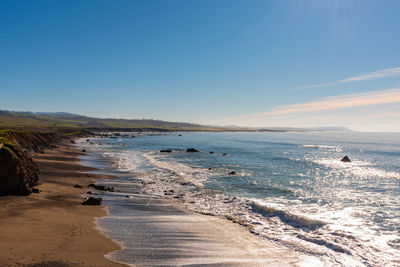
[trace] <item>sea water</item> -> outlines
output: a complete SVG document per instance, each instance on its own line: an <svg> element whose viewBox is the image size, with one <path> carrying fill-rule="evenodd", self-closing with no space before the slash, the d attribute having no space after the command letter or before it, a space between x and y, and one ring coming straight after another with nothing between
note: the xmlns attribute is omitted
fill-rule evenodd
<svg viewBox="0 0 400 267"><path fill-rule="evenodd" d="M82 139L79 143L104 161L107 170L120 173L121 178L119 191L173 197L184 204L190 210L238 221L258 238L262 238L291 249L301 254L320 258L325 264L335 266L400 266L400 133L319 132L297 133L240 132L207 133L199 132L166 133L127 133L128 137ZM340 161L346 154L351 160L350 164ZM192 147L200 151L192 153L185 150ZM172 153L161 153L163 149L170 149Z"/></svg>

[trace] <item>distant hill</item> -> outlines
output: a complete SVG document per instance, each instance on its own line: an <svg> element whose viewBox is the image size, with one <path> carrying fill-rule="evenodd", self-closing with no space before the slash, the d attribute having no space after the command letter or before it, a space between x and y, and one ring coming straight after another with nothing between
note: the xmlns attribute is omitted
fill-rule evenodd
<svg viewBox="0 0 400 267"><path fill-rule="evenodd" d="M252 128L233 126L226 127L218 126L207 126L198 124L177 122L169 122L160 120L144 119L125 119L103 118L96 118L75 114L63 112L25 112L0 110L0 128L33 128L37 129L62 128L74 128L114 130L124 130L128 131L132 130L143 129L163 131L248 131L271 132L299 132L322 131L349 131L349 128L341 127L298 128L282 127Z"/></svg>
<svg viewBox="0 0 400 267"><path fill-rule="evenodd" d="M169 131L216 131L226 129L221 127L212 127L189 123L173 122L169 122L165 121L148 119L138 120L117 119L107 118L94 118L76 114L61 112L24 112L0 110L0 128L37 128L72 127L108 129L124 129L128 130L141 129L162 130Z"/></svg>

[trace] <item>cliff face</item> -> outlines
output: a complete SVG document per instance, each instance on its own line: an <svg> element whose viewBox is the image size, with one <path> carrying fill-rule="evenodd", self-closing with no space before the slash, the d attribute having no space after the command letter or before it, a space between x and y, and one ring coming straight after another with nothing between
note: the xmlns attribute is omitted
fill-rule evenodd
<svg viewBox="0 0 400 267"><path fill-rule="evenodd" d="M28 195L32 192L32 188L38 184L39 180L39 172L37 164L32 159L29 155L30 151L38 152L53 145L58 139L58 135L54 133L39 133L20 131L0 131L0 195Z"/></svg>

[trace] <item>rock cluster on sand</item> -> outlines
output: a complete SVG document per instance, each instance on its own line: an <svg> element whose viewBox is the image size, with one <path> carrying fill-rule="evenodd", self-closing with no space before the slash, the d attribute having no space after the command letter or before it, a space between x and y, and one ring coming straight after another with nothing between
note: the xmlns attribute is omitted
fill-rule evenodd
<svg viewBox="0 0 400 267"><path fill-rule="evenodd" d="M91 187L97 190L104 191L114 192L114 187L110 187L103 185L89 184L89 187Z"/></svg>
<svg viewBox="0 0 400 267"><path fill-rule="evenodd" d="M88 197L90 198L85 198L83 202L82 201L82 205L101 205L102 201L102 198Z"/></svg>

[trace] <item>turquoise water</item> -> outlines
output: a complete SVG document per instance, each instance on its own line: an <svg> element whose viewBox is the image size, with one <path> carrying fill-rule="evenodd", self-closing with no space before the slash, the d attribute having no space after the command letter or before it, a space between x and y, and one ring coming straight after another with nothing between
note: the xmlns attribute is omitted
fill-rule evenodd
<svg viewBox="0 0 400 267"><path fill-rule="evenodd" d="M135 192L173 197L182 202L190 209L212 215L233 217L239 220L255 234L297 251L302 254L318 257L327 265L350 266L400 266L400 134L390 133L358 133L352 132L318 133L190 133L135 134L136 138L95 138L90 140L96 144L92 145L81 139L81 145L102 155L114 169L124 174L124 186L120 191L125 191L130 180ZM353 161L345 164L339 160L346 155ZM200 153L186 153L186 148L196 148ZM173 153L159 153L163 149L170 149ZM143 183L136 185L139 178Z"/></svg>

